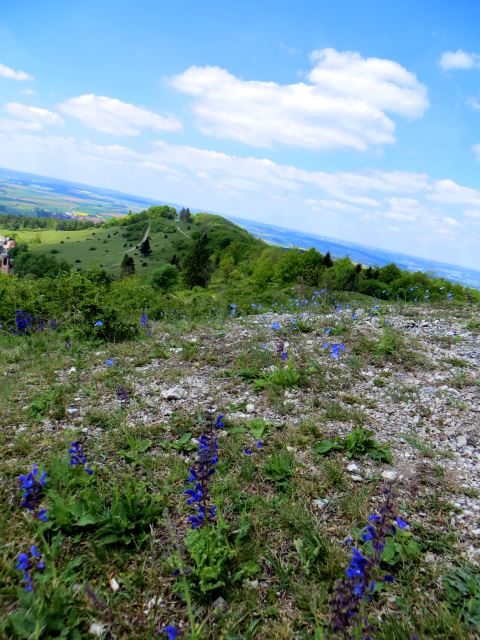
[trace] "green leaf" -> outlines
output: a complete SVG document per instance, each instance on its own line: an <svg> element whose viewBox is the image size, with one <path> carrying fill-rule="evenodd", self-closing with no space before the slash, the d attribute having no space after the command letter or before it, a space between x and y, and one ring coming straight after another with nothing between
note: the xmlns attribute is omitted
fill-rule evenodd
<svg viewBox="0 0 480 640"><path fill-rule="evenodd" d="M99 520L95 515L88 513L84 513L76 522L76 526L84 527L85 526L96 524L100 521Z"/></svg>
<svg viewBox="0 0 480 640"><path fill-rule="evenodd" d="M333 450L339 450L343 447L338 441L329 440L325 440L318 443L314 446L314 451L319 454L323 455Z"/></svg>

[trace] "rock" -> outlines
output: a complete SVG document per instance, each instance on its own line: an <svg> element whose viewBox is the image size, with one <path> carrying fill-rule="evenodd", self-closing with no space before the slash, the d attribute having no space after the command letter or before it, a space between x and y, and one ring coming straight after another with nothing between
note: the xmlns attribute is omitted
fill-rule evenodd
<svg viewBox="0 0 480 640"><path fill-rule="evenodd" d="M75 407L68 407L66 411L67 411L68 414L74 414L79 412L79 409Z"/></svg>
<svg viewBox="0 0 480 640"><path fill-rule="evenodd" d="M364 479L360 476L356 475L351 475L351 480L355 482L362 482L363 480Z"/></svg>
<svg viewBox="0 0 480 640"><path fill-rule="evenodd" d="M177 400L185 398L187 395L186 391L180 386L176 386L161 392L163 398L169 400Z"/></svg>
<svg viewBox="0 0 480 640"><path fill-rule="evenodd" d="M386 470L381 473L383 479L389 482L393 482L397 480L398 478L398 474L396 471L392 470Z"/></svg>
<svg viewBox="0 0 480 640"><path fill-rule="evenodd" d="M456 440L456 444L458 448L462 448L466 446L467 444L467 438L464 436L458 436Z"/></svg>
<svg viewBox="0 0 480 640"><path fill-rule="evenodd" d="M360 470L358 466L354 463L352 463L347 466L347 470L351 473L356 473L360 472Z"/></svg>
<svg viewBox="0 0 480 640"><path fill-rule="evenodd" d="M101 637L106 633L107 629L107 625L97 622L92 622L89 628L89 633L97 637Z"/></svg>
<svg viewBox="0 0 480 640"><path fill-rule="evenodd" d="M253 403L248 403L246 406L246 412L250 414L254 413L255 409L255 407Z"/></svg>
<svg viewBox="0 0 480 640"><path fill-rule="evenodd" d="M313 504L318 507L320 508L324 508L325 507L329 504L329 500L328 499L318 498L313 500Z"/></svg>

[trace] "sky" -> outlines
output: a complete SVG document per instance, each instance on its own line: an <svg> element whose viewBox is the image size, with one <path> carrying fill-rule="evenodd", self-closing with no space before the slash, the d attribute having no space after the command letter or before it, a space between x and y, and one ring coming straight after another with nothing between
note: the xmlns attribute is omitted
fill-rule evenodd
<svg viewBox="0 0 480 640"><path fill-rule="evenodd" d="M241 4L215 0L171 2L160 0L83 0L79 2L25 0L0 3L0 166L84 183L404 253L480 269L480 2L458 1L325 0L244 0Z"/></svg>

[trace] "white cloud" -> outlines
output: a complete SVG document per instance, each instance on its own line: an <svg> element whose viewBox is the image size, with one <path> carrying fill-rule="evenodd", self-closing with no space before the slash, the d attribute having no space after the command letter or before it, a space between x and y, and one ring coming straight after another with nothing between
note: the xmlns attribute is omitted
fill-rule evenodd
<svg viewBox="0 0 480 640"><path fill-rule="evenodd" d="M18 81L24 81L33 80L32 76L23 71L17 71L5 65L0 64L0 77L8 79L12 79Z"/></svg>
<svg viewBox="0 0 480 640"><path fill-rule="evenodd" d="M13 133L20 130L37 131L42 130L42 125L38 123L34 122L30 122L22 120L18 120L7 118L0 118L0 132L9 133Z"/></svg>
<svg viewBox="0 0 480 640"><path fill-rule="evenodd" d="M443 53L440 58L439 63L442 69L446 70L457 69L471 69L475 67L480 67L480 54L466 52L460 49L454 52L448 51Z"/></svg>
<svg viewBox="0 0 480 640"><path fill-rule="evenodd" d="M430 200L444 204L452 204L465 205L480 206L480 191L472 188L459 185L452 180L447 179L433 182L427 197Z"/></svg>
<svg viewBox="0 0 480 640"><path fill-rule="evenodd" d="M113 98L91 94L86 94L67 100L59 105L60 110L78 119L88 127L109 134L121 136L134 136L139 135L142 129L149 128L158 131L179 131L182 127L181 123L175 118L171 116L163 116L144 108Z"/></svg>
<svg viewBox="0 0 480 640"><path fill-rule="evenodd" d="M412 118L420 117L428 107L426 88L412 74L395 61L377 58L363 58L356 52L338 52L332 48L313 52L311 59L314 65L308 76L308 81L283 86L274 82L244 80L219 67L201 67L193 66L169 81L176 90L193 96L193 109L202 132L216 137L234 139L253 146L262 147L287 146L318 150L348 148L364 151L371 147L394 142L395 123L386 113Z"/></svg>
<svg viewBox="0 0 480 640"><path fill-rule="evenodd" d="M35 107L15 102L10 102L5 104L4 109L8 114L26 122L33 124L36 129L41 129L45 126L52 125L62 125L63 122L60 116L56 113L43 108Z"/></svg>

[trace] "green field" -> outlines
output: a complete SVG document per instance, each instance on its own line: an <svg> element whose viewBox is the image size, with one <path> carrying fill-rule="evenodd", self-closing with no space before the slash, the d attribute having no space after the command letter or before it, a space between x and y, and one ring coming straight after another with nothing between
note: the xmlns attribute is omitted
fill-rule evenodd
<svg viewBox="0 0 480 640"><path fill-rule="evenodd" d="M147 257L142 256L136 248L137 242L141 241L143 233L137 233L131 240L124 237L125 232L120 229L104 228L96 228L77 231L33 230L14 232L0 228L0 235L14 235L17 242L28 244L31 251L35 253L53 255L83 269L97 266L111 272L118 271L124 253L131 253L134 258L137 268L147 272L165 262L169 262L180 243L183 248L190 240L187 229L180 222L170 226L168 233L158 231L150 233L150 242L153 252L151 256ZM146 230L149 224L144 224L141 229Z"/></svg>

